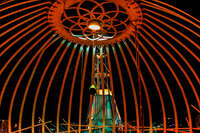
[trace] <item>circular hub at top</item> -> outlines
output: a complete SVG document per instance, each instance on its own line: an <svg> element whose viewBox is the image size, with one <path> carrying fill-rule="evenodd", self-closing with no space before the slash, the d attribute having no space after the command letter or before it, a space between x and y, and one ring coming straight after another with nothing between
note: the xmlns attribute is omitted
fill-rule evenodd
<svg viewBox="0 0 200 133"><path fill-rule="evenodd" d="M142 23L142 13L140 8L138 4L133 0L58 0L54 2L49 11L48 19L55 32L65 39L72 42L82 44L90 45L94 44L99 45L112 44L124 39L129 36L133 32L134 32L136 27Z"/></svg>

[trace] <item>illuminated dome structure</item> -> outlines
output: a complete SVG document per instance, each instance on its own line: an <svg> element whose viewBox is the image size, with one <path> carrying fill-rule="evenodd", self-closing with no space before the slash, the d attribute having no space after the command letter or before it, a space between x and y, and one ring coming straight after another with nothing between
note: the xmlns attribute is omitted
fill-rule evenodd
<svg viewBox="0 0 200 133"><path fill-rule="evenodd" d="M38 133L51 132L111 132L160 133L199 132L200 95L200 74L199 70L200 64L200 47L199 43L200 35L200 21L188 14L170 5L159 0L22 0L18 1L14 0L0 1L0 20L1 24L0 37L0 119L5 119L3 126L8 121L8 132L26 132Z"/></svg>

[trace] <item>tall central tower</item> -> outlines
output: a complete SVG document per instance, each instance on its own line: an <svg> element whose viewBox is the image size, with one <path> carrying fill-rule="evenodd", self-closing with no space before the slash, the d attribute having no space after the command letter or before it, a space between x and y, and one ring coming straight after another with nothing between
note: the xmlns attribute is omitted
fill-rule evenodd
<svg viewBox="0 0 200 133"><path fill-rule="evenodd" d="M94 83L90 88L91 101L90 103L89 112L88 116L89 132L96 133L101 133L101 132L105 133L111 132L116 129L117 126L121 124L121 118L116 105L114 98L112 98L112 92L110 88L110 71L107 65L107 57L105 53L105 46L101 45L102 46L96 46L95 61L94 74L93 72Z"/></svg>

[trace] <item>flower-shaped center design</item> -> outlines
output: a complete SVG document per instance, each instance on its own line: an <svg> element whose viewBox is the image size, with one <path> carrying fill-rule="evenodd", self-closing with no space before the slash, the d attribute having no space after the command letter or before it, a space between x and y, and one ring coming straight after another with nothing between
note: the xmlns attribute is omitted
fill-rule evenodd
<svg viewBox="0 0 200 133"><path fill-rule="evenodd" d="M134 28L141 23L142 18L142 14L140 9L138 5L134 0L130 1L122 0L103 0L99 1L95 0L77 0L73 1L67 0L65 1L59 0L53 4L49 13L49 21L56 32L68 40L71 41L83 44L92 44L92 40L96 44L105 44L116 43L114 42L124 39L128 35L136 29Z"/></svg>

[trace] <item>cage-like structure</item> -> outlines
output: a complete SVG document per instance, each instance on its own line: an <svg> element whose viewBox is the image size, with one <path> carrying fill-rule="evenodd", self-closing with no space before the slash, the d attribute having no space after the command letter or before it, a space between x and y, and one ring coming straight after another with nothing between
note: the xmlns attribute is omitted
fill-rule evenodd
<svg viewBox="0 0 200 133"><path fill-rule="evenodd" d="M103 129L109 128L113 132L156 132L170 133L189 132L199 132L199 127L200 99L199 101L200 75L199 69L200 65L200 52L199 37L200 21L188 14L170 5L159 0L49 0L9 0L0 2L0 20L1 24L0 37L0 119L8 119L8 132L33 132L93 132L93 128L101 128L103 132L107 132ZM109 79L105 83L101 83L102 90L107 89L103 84L107 83L108 88L112 93L111 101L109 105L114 109L112 116L112 125L101 124L96 126L89 122L91 119L92 98L89 87L95 83L94 74L97 67L95 63L99 47L103 49L104 56L100 61L101 70L107 70L109 73ZM92 30L89 25L99 25L96 30ZM116 118L120 118L120 124L116 124ZM103 90L101 97L106 97ZM103 122L106 119L102 112Z"/></svg>

